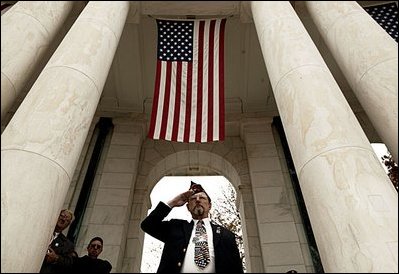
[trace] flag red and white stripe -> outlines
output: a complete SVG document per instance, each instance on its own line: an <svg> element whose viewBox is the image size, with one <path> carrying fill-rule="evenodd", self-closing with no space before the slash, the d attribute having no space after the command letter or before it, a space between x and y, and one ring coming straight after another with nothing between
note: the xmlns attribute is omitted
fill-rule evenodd
<svg viewBox="0 0 399 274"><path fill-rule="evenodd" d="M226 19L208 19L210 20L173 21L157 20L158 26L158 53L156 74L153 103L150 126L148 137L154 139L160 139L179 142L207 142L224 140L225 135L224 92L224 35Z"/></svg>

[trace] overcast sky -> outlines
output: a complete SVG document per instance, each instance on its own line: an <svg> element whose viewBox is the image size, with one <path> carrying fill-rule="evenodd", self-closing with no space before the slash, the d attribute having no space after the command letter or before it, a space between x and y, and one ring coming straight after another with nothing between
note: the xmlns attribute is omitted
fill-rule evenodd
<svg viewBox="0 0 399 274"><path fill-rule="evenodd" d="M384 168L387 173L387 167L382 163L381 158L382 156L387 154L388 152L387 147L382 143L373 143L372 146L380 162Z"/></svg>

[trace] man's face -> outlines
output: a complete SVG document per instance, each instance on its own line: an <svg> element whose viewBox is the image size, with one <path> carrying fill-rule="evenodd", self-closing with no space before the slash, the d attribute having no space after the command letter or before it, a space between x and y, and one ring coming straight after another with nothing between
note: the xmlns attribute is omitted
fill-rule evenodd
<svg viewBox="0 0 399 274"><path fill-rule="evenodd" d="M194 219L200 219L208 217L208 214L210 210L211 206L211 204L207 196L204 192L198 192L200 193L196 193L191 196L190 197L187 204L187 207L191 214Z"/></svg>
<svg viewBox="0 0 399 274"><path fill-rule="evenodd" d="M63 231L64 229L68 227L72 220L72 216L69 212L65 211L61 211L61 212L57 221L56 228L59 232Z"/></svg>
<svg viewBox="0 0 399 274"><path fill-rule="evenodd" d="M96 240L95 240L91 242L87 248L88 254L89 257L96 258L99 256L103 249L103 247L100 241Z"/></svg>

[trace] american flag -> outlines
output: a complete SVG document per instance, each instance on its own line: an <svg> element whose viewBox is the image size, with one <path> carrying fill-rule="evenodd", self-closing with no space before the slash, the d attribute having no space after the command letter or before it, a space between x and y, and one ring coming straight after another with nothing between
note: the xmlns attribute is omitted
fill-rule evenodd
<svg viewBox="0 0 399 274"><path fill-rule="evenodd" d="M393 2L386 4L378 5L364 8L373 18L380 26L384 28L389 35L398 43L398 8L397 3Z"/></svg>
<svg viewBox="0 0 399 274"><path fill-rule="evenodd" d="M148 137L152 139L160 139L179 142L200 142L223 141L225 136L224 107L224 36L226 19L191 20L157 20L158 35L157 65L152 112Z"/></svg>

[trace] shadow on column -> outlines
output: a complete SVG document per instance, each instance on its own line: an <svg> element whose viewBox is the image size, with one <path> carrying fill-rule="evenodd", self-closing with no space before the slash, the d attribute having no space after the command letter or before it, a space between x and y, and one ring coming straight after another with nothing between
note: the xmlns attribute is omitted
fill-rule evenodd
<svg viewBox="0 0 399 274"><path fill-rule="evenodd" d="M75 215L75 219L72 223L68 231L67 238L76 244L80 229L82 225L85 212L90 196L92 187L100 160L104 146L105 141L108 134L113 127L112 120L111 118L107 118L101 117L95 128L93 135L94 136L96 135L96 131L98 131L97 140L96 138L95 144L89 163L78 199L74 213Z"/></svg>
<svg viewBox="0 0 399 274"><path fill-rule="evenodd" d="M282 145L288 169L299 210L303 224L304 229L307 239L312 260L314 268L316 273L324 273L324 271L316 243L311 225L304 200L301 191L299 183L294 165L286 138L282 123L280 117L274 117L272 125L276 128L280 138Z"/></svg>

